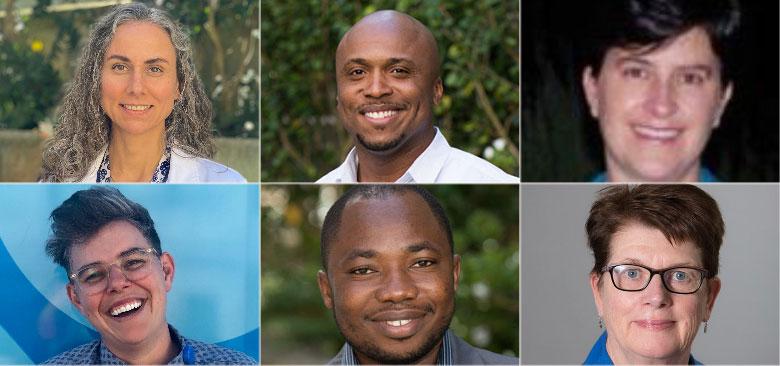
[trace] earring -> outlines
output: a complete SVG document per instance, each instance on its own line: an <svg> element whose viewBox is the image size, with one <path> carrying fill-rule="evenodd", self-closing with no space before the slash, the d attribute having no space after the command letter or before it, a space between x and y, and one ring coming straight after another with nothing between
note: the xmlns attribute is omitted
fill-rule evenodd
<svg viewBox="0 0 780 366"><path fill-rule="evenodd" d="M708 321L705 321L704 324L704 328L703 332L706 333L707 331L708 325Z"/></svg>
<svg viewBox="0 0 780 366"><path fill-rule="evenodd" d="M600 329L603 329L603 321L601 317L599 315L598 320L598 325Z"/></svg>

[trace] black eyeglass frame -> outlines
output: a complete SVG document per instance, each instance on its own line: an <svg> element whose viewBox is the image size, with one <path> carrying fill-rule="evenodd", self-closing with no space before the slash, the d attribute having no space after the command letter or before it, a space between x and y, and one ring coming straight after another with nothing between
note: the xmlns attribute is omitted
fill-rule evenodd
<svg viewBox="0 0 780 366"><path fill-rule="evenodd" d="M708 270L700 268L683 266L677 266L656 270L650 268L639 264L624 263L620 264L610 265L602 267L601 272L610 272L610 278L615 288L621 291L632 292L637 292L645 290L649 285L654 275L658 274L665 289L671 293L680 294L692 294L697 292L701 287L705 279L711 278ZM628 266L639 267L648 270L650 273L647 283L640 289L633 290L629 290L618 287L614 279L614 269L620 266ZM690 292L681 292L673 290L667 285L664 274L666 272L674 269L690 269L698 271L702 274L699 284L696 289Z"/></svg>

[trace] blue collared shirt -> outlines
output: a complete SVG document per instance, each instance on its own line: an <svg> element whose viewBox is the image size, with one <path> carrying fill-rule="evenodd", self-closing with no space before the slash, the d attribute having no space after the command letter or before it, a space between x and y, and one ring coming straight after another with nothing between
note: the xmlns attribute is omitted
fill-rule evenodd
<svg viewBox="0 0 780 366"><path fill-rule="evenodd" d="M453 365L453 336L450 330L447 330L444 335L437 357L436 365ZM346 342L340 363L342 365L361 365L354 353L353 347Z"/></svg>
<svg viewBox="0 0 780 366"><path fill-rule="evenodd" d="M586 365L614 365L614 364L608 353L606 347L607 333L605 330L594 345L583 364ZM695 358L690 354L688 365L701 365L701 363L694 359Z"/></svg>
<svg viewBox="0 0 780 366"><path fill-rule="evenodd" d="M719 180L707 167L700 167L698 181L701 182L706 182L710 183L715 182L719 182ZM604 171L595 175L591 180L591 182L598 183L602 183L607 182L607 175L605 171Z"/></svg>
<svg viewBox="0 0 780 366"><path fill-rule="evenodd" d="M169 325L169 330L173 341L179 350L178 354L166 364L212 364L235 365L258 365L256 361L241 352L216 345L188 339L180 335L173 327ZM48 360L43 364L78 365L94 364L113 365L126 365L127 363L111 352L101 340L99 339L62 353Z"/></svg>

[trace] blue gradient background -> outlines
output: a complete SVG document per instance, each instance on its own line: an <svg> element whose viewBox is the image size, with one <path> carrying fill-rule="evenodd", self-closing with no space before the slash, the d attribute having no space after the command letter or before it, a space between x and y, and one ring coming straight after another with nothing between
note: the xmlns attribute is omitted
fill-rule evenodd
<svg viewBox="0 0 780 366"><path fill-rule="evenodd" d="M259 288L259 198L257 185L115 185L126 197L148 208L162 241L162 249L171 253L177 267L172 289L168 294L167 320L186 337L234 348L258 360ZM65 292L66 274L45 253L45 242L50 233L50 212L77 190L88 189L91 185L69 184L0 184L0 280L5 291L0 302L0 364L40 363L61 352L94 339L98 335L69 301Z"/></svg>

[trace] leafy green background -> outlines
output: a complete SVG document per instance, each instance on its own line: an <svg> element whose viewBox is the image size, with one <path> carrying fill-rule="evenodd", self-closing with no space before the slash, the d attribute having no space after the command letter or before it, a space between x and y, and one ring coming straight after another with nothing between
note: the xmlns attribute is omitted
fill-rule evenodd
<svg viewBox="0 0 780 366"><path fill-rule="evenodd" d="M329 208L345 190L347 186L263 185L261 193L261 271L262 275L261 308L261 358L264 363L288 363L301 364L326 362L335 355L343 344L330 311L324 306L317 285L316 274L320 267L319 235L322 221ZM450 328L473 345L497 352L518 355L519 329L519 284L518 249L519 221L518 211L519 199L517 186L494 186L439 185L426 187L441 201L451 222L456 251L462 258L461 278L456 300L456 313Z"/></svg>
<svg viewBox="0 0 780 366"><path fill-rule="evenodd" d="M501 0L378 0L374 1L318 0L279 1L266 0L261 2L261 85L262 89L261 176L262 181L314 181L341 163L352 143L338 120L335 103L337 93L334 70L335 49L342 35L363 16L380 9L395 9L412 15L428 27L437 39L441 56L445 96L435 111L435 121L451 145L485 158L511 174L518 175L519 105L519 7L517 1Z"/></svg>

